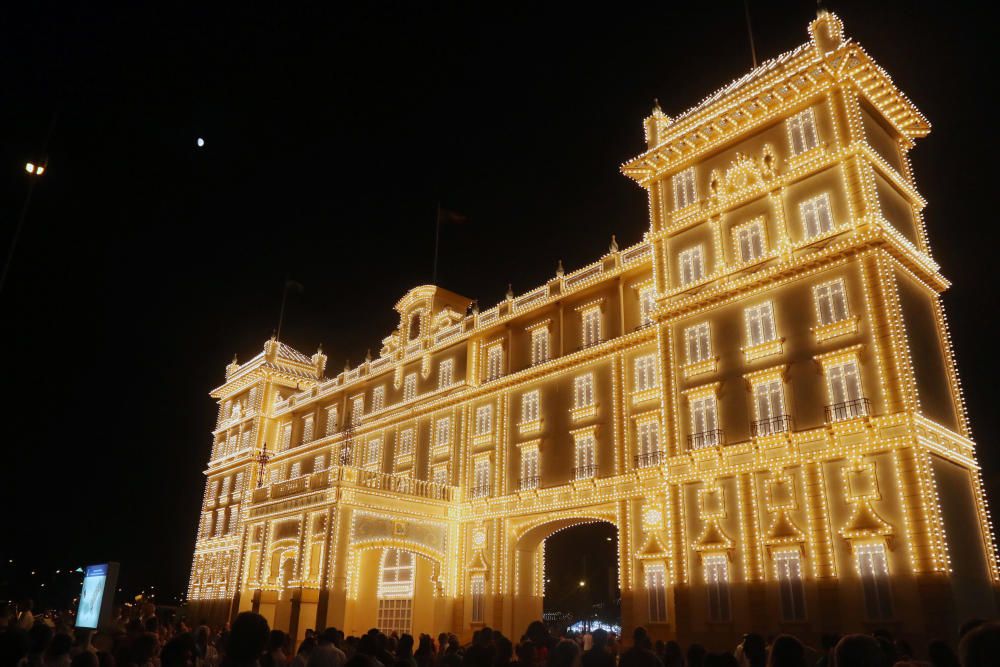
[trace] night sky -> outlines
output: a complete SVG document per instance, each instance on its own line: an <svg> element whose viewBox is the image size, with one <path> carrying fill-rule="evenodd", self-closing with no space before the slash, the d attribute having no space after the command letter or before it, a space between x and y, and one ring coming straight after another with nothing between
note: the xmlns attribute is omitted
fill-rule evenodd
<svg viewBox="0 0 1000 667"><path fill-rule="evenodd" d="M0 596L34 594L55 569L111 559L120 561L126 593L155 584L162 600L183 592L188 575L216 406L206 393L219 384L234 352L244 361L258 352L275 326L286 274L306 286L289 301L283 339L309 355L322 343L333 371L363 358L397 324L392 306L407 289L430 281L436 204L462 212L471 222L442 230L440 284L489 306L502 298L509 281L519 293L550 278L560 258L569 272L603 254L613 232L623 247L639 241L648 224L645 193L617 169L644 148L641 122L657 97L668 114L678 114L751 67L742 1L709 3L610 3L593 12L585 4L515 3L327 3L299 11L279 2L240 6L162 4L113 10L90 3L7 2L0 12L0 243L6 253L27 189L24 161L36 159L53 114L58 113L48 149L49 170L38 184L0 305L0 380L6 415L0 471L5 532L0 541ZM1000 423L991 399L998 368L992 348L994 164L994 35L976 13L947 2L827 3L935 125L912 155L935 255L954 287L944 296L975 435L997 506L1000 497L996 443ZM751 2L757 51L765 59L803 43L815 2Z"/></svg>

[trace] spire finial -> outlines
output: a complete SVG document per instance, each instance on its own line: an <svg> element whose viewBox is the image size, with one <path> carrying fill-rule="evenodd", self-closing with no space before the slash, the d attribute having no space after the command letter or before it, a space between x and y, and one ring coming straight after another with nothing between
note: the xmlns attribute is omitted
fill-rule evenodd
<svg viewBox="0 0 1000 667"><path fill-rule="evenodd" d="M323 352L322 342L318 346L317 350L317 354L322 354Z"/></svg>
<svg viewBox="0 0 1000 667"><path fill-rule="evenodd" d="M238 356L235 352L231 363L234 365L237 365L238 363Z"/></svg>
<svg viewBox="0 0 1000 667"><path fill-rule="evenodd" d="M659 102L658 98L654 97L653 114L658 113L662 114L663 112L662 108Z"/></svg>
<svg viewBox="0 0 1000 667"><path fill-rule="evenodd" d="M506 298L508 299L512 299L514 295L512 288L512 283L508 283L508 287L506 293Z"/></svg>
<svg viewBox="0 0 1000 667"><path fill-rule="evenodd" d="M371 350L369 347L366 352L365 360L366 362L370 362L372 361L372 357Z"/></svg>
<svg viewBox="0 0 1000 667"><path fill-rule="evenodd" d="M350 370L350 363L349 359L345 359L344 370L344 372L349 372Z"/></svg>
<svg viewBox="0 0 1000 667"><path fill-rule="evenodd" d="M556 276L560 278L564 276L565 273L562 261L560 258L557 263Z"/></svg>
<svg viewBox="0 0 1000 667"><path fill-rule="evenodd" d="M619 247L614 234L611 234L611 241L609 247L610 252L614 253L619 251Z"/></svg>

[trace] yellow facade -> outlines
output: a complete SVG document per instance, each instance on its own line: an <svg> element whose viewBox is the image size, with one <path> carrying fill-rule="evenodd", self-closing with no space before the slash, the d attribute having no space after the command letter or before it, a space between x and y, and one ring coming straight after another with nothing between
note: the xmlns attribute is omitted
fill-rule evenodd
<svg viewBox="0 0 1000 667"><path fill-rule="evenodd" d="M465 298L432 285L414 288L396 304L400 326L385 339L379 356L328 378L322 351L310 358L273 339L252 360L227 366L225 383L211 393L220 406L189 593L194 615L220 619L251 608L300 638L307 628L335 626L357 635L371 627L466 636L483 623L516 637L542 612L545 537L580 522L604 521L617 527L623 626L646 625L654 635L720 645L747 631L790 631L813 640L822 632L885 626L909 636L948 636L965 617L995 615L998 570L990 520L939 297L949 284L932 257L907 151L930 130L927 121L860 46L844 39L840 19L824 12L809 27L809 42L752 71L674 119L657 108L645 122L647 150L621 168L649 193L650 228L641 243L621 250L614 244L598 261L480 311Z"/></svg>

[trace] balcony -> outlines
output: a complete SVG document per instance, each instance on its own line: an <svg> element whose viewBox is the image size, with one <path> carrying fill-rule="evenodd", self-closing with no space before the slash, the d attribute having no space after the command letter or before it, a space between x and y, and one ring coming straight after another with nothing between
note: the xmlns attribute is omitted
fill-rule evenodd
<svg viewBox="0 0 1000 667"><path fill-rule="evenodd" d="M751 425L751 431L754 438L764 437L780 433L785 433L790 431L792 427L792 421L790 416L786 415L781 415L776 417L754 421Z"/></svg>
<svg viewBox="0 0 1000 667"><path fill-rule="evenodd" d="M587 465L585 466L579 466L574 469L574 480L589 479L596 477L597 471L597 465Z"/></svg>
<svg viewBox="0 0 1000 667"><path fill-rule="evenodd" d="M271 499L277 499L303 492L308 488L309 476L301 476L282 482L278 482L271 485L270 495Z"/></svg>
<svg viewBox="0 0 1000 667"><path fill-rule="evenodd" d="M688 435L688 445L690 450L694 450L721 445L723 442L723 433L720 429L716 429Z"/></svg>
<svg viewBox="0 0 1000 667"><path fill-rule="evenodd" d="M471 493L471 497L475 499L483 498L490 495L490 484L480 484L473 487Z"/></svg>
<svg viewBox="0 0 1000 667"><path fill-rule="evenodd" d="M346 481L351 481L352 476L358 486L367 488L406 494L436 500L453 500L455 487L444 484L415 479L407 476L390 474L374 471L348 468L342 470L342 478Z"/></svg>
<svg viewBox="0 0 1000 667"><path fill-rule="evenodd" d="M519 481L519 487L518 487L520 491L533 490L539 488L539 476L531 476L529 477L522 477Z"/></svg>
<svg viewBox="0 0 1000 667"><path fill-rule="evenodd" d="M657 451L650 452L636 455L634 458L635 468L645 468L660 465L663 461L663 452Z"/></svg>
<svg viewBox="0 0 1000 667"><path fill-rule="evenodd" d="M843 421L871 415L871 407L869 399L862 397L829 405L825 407L825 418L827 423L831 423Z"/></svg>

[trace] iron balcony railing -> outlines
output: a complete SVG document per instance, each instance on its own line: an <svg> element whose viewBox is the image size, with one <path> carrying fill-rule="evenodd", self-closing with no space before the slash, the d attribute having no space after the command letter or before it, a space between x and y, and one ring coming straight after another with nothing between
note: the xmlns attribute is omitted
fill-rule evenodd
<svg viewBox="0 0 1000 667"><path fill-rule="evenodd" d="M481 484L473 487L471 496L474 498L480 498L488 496L490 493L490 488L489 484Z"/></svg>
<svg viewBox="0 0 1000 667"><path fill-rule="evenodd" d="M647 452L649 453L637 454L635 457L635 468L642 468L660 465L662 463L663 453L659 451Z"/></svg>
<svg viewBox="0 0 1000 667"><path fill-rule="evenodd" d="M871 413L871 407L870 402L866 397L859 398L833 404L825 407L825 415L827 423L837 422L860 417L869 416Z"/></svg>
<svg viewBox="0 0 1000 667"><path fill-rule="evenodd" d="M524 477L519 480L519 490L528 490L537 489L539 486L539 476L532 476L530 477Z"/></svg>
<svg viewBox="0 0 1000 667"><path fill-rule="evenodd" d="M716 446L722 444L723 440L723 432L719 429L714 429L688 435L688 441L689 449L699 449L707 447Z"/></svg>
<svg viewBox="0 0 1000 667"><path fill-rule="evenodd" d="M587 465L585 466L579 466L574 469L574 479L584 479L596 477L597 469L597 465Z"/></svg>
<svg viewBox="0 0 1000 667"><path fill-rule="evenodd" d="M780 433L790 432L792 425L792 421L790 415L780 415L772 418L757 420L752 423L752 433L753 437L762 437Z"/></svg>

